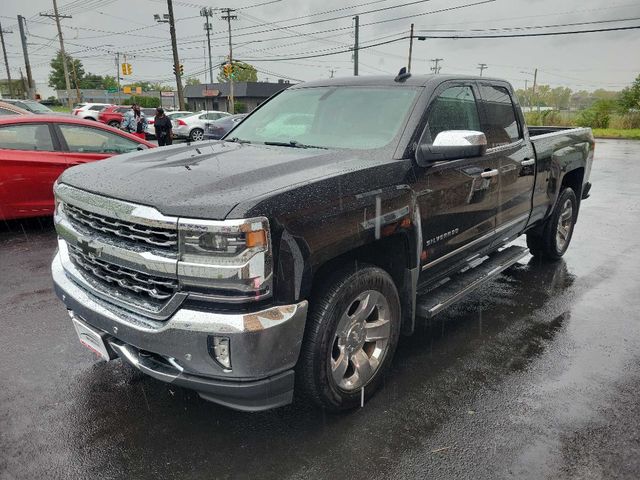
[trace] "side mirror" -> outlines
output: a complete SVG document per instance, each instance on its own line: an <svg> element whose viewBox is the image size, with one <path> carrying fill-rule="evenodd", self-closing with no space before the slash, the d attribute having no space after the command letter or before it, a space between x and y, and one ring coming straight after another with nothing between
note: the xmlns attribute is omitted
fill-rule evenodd
<svg viewBox="0 0 640 480"><path fill-rule="evenodd" d="M137 149L139 151L145 150L149 148L147 145L142 144L138 144Z"/></svg>
<svg viewBox="0 0 640 480"><path fill-rule="evenodd" d="M432 144L420 144L417 149L416 154L416 160L419 166L427 166L436 161L452 160L480 156L485 154L487 147L487 141L484 133L478 131L466 130L447 130L439 133L434 140Z"/></svg>

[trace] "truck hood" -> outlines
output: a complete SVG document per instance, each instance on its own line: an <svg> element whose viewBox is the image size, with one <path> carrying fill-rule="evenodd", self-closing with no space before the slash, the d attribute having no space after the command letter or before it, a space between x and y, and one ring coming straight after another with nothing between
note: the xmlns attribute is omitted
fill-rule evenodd
<svg viewBox="0 0 640 480"><path fill-rule="evenodd" d="M315 179L353 170L374 163L356 152L341 150L326 150L243 144L216 141L193 144L182 144L116 156L109 159L73 167L63 173L58 181L78 188L109 197L154 207L166 215L211 219L224 219L235 206L244 201Z"/></svg>

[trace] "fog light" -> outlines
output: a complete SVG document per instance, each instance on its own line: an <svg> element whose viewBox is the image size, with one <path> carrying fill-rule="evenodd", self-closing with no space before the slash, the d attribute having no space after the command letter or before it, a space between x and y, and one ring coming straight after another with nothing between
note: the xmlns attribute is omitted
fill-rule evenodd
<svg viewBox="0 0 640 480"><path fill-rule="evenodd" d="M230 350L230 339L227 337L210 336L208 339L209 347L209 352L218 363L226 369L231 369Z"/></svg>

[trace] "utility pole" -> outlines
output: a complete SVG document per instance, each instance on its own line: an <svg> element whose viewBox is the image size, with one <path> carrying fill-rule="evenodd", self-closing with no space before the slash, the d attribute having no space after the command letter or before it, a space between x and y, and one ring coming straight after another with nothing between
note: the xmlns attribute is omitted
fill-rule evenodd
<svg viewBox="0 0 640 480"><path fill-rule="evenodd" d="M411 73L411 68L412 52L414 33L414 25L412 22L410 29L410 38L409 51L408 60L407 73Z"/></svg>
<svg viewBox="0 0 640 480"><path fill-rule="evenodd" d="M480 71L480 75L482 78L483 74L483 71L488 68L487 64L481 63L479 65L478 63L478 68Z"/></svg>
<svg viewBox="0 0 640 480"><path fill-rule="evenodd" d="M213 83L213 75L212 60L211 51L210 32L213 26L209 22L209 18L213 16L213 9L210 7L203 7L200 11L200 15L205 17L206 21L204 27L207 33L208 52L209 66L209 75L210 83Z"/></svg>
<svg viewBox="0 0 640 480"><path fill-rule="evenodd" d="M18 14L18 22L21 39L23 54L25 62L25 66L27 74L27 80L28 82L26 91L28 99L35 99L35 84L32 77L31 68L28 55L27 45L27 41L25 33L23 24L25 21L24 17Z"/></svg>
<svg viewBox="0 0 640 480"><path fill-rule="evenodd" d="M4 58L4 61L6 69L8 82L9 92L10 97L13 97L13 89L10 71L4 39L4 33L14 33L8 30L3 30L0 23L0 38L2 46Z"/></svg>
<svg viewBox="0 0 640 480"><path fill-rule="evenodd" d="M359 64L358 66L359 60L358 54L359 50L359 17L357 14L354 18L355 24L355 31L354 48L353 46L354 54L353 58L354 64L354 76L359 76L358 70ZM332 79L333 77L333 71L332 73Z"/></svg>
<svg viewBox="0 0 640 480"><path fill-rule="evenodd" d="M234 106L234 96L233 69L232 41L231 30L231 20L236 20L237 16L232 14L236 10L229 8L225 8L221 9L224 14L221 18L227 21L228 25L229 53L229 63L232 68L228 78L229 78L229 113L233 114L235 109Z"/></svg>
<svg viewBox="0 0 640 480"><path fill-rule="evenodd" d="M180 69L180 63L178 53L173 9L172 0L167 0L167 4L169 19L170 33L172 45L174 66L177 89L179 106L180 110L185 110L183 91Z"/></svg>
<svg viewBox="0 0 640 480"><path fill-rule="evenodd" d="M59 15L57 4L57 0L53 0L54 11L54 15L41 13L40 16L54 18L56 22L58 33L64 73L68 107L70 110L72 107L72 103L70 95L70 83L69 74L64 46L63 36L60 22L60 18L73 18L68 15ZM76 88L78 88L77 83L77 78L76 81ZM26 70L29 76L29 69ZM78 102L79 100L79 90L78 92Z"/></svg>
<svg viewBox="0 0 640 480"><path fill-rule="evenodd" d="M439 67L439 63L443 61L445 59L441 58L437 58L429 60L434 63L434 67L431 69L434 74L439 74L441 67Z"/></svg>
<svg viewBox="0 0 640 480"><path fill-rule="evenodd" d="M533 88L533 97L534 101L536 101L538 109L538 114L540 111L540 106L538 101L537 100L536 96L537 78L537 74L538 70L537 67L534 71Z"/></svg>
<svg viewBox="0 0 640 480"><path fill-rule="evenodd" d="M116 68L116 75L118 91L118 99L119 105L122 105L121 87L120 82L120 53L116 52L115 64Z"/></svg>

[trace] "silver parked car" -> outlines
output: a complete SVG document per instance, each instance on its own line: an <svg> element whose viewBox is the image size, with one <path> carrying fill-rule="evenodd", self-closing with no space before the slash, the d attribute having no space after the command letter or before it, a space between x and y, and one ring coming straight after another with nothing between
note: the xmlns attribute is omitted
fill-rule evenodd
<svg viewBox="0 0 640 480"><path fill-rule="evenodd" d="M173 130L174 136L178 138L186 138L192 141L199 141L204 139L204 135L205 125L208 123L230 115L229 113L221 111L202 111L187 117L178 118L175 126Z"/></svg>
<svg viewBox="0 0 640 480"><path fill-rule="evenodd" d="M193 115L195 113L188 111L165 111L165 115L171 120L174 132L177 126L177 119L180 118ZM155 114L154 116L148 118L147 128L145 132L148 137L154 137L155 135L154 118Z"/></svg>

